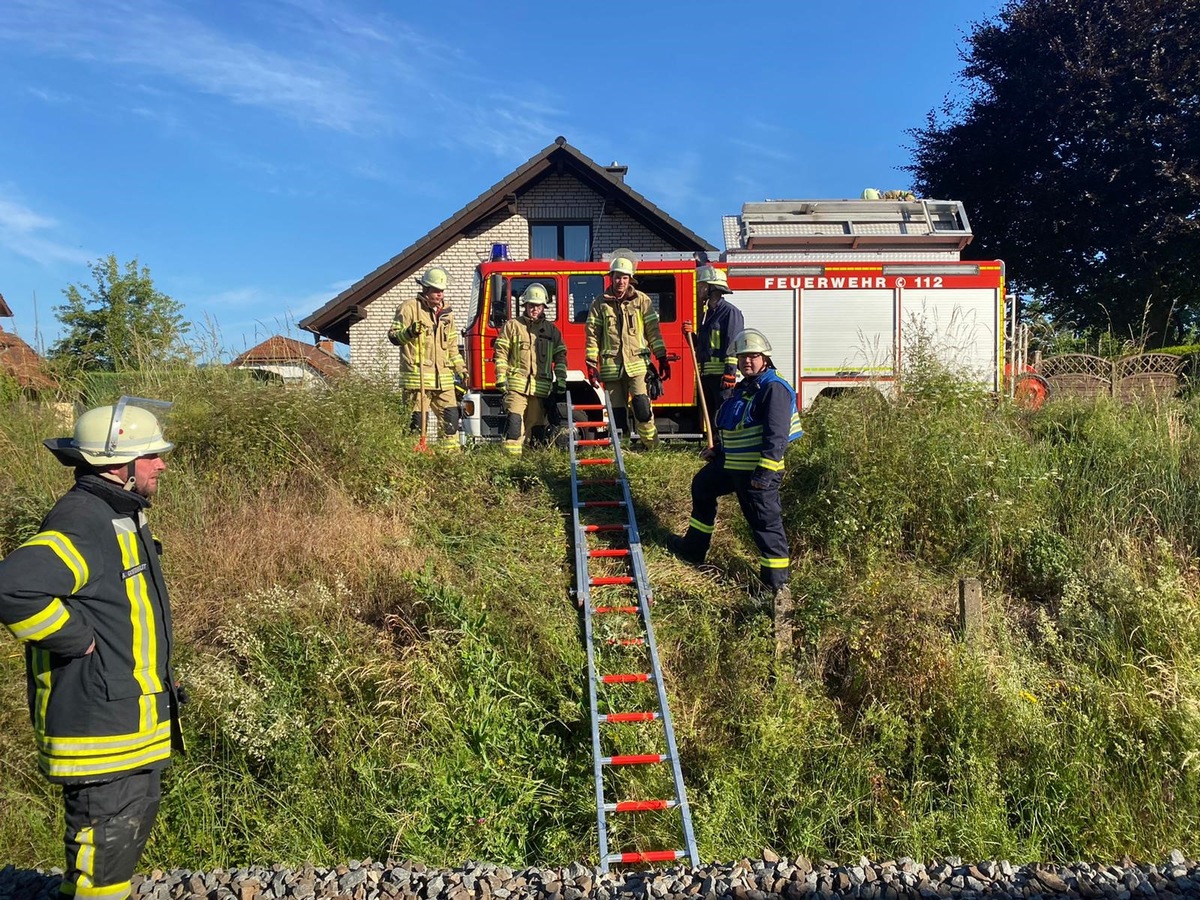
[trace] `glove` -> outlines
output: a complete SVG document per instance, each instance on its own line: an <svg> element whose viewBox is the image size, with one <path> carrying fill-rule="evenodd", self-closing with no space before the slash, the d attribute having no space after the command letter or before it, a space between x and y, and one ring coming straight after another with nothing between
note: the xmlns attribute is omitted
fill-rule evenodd
<svg viewBox="0 0 1200 900"><path fill-rule="evenodd" d="M454 385L454 390L457 400L461 400L465 396L467 389L463 375L458 373L455 373L453 381Z"/></svg>
<svg viewBox="0 0 1200 900"><path fill-rule="evenodd" d="M693 323L689 320L685 320L682 324L682 330L684 334L694 334L694 328Z"/></svg>
<svg viewBox="0 0 1200 900"><path fill-rule="evenodd" d="M428 330L427 326L420 322L414 322L408 329L410 337L417 338L426 333Z"/></svg>
<svg viewBox="0 0 1200 900"><path fill-rule="evenodd" d="M736 375L736 367L732 365L726 365L724 373L721 382L721 386L723 390L730 390L734 388L737 380Z"/></svg>
<svg viewBox="0 0 1200 900"><path fill-rule="evenodd" d="M176 681L174 685L176 697L180 706L187 704L190 699L189 693L183 685Z"/></svg>
<svg viewBox="0 0 1200 900"><path fill-rule="evenodd" d="M657 359L658 365L658 373L661 380L665 382L670 379L671 375L670 366L666 356L662 356Z"/></svg>
<svg viewBox="0 0 1200 900"><path fill-rule="evenodd" d="M561 401L565 396L567 392L565 382L560 380L555 382L552 386L550 393L550 399L556 401Z"/></svg>
<svg viewBox="0 0 1200 900"><path fill-rule="evenodd" d="M776 472L757 467L750 481L751 488L758 490L767 490L778 487L782 480L782 472Z"/></svg>
<svg viewBox="0 0 1200 900"><path fill-rule="evenodd" d="M601 387L602 382L601 381L596 364L589 360L586 363L587 377L589 382L593 387L597 388Z"/></svg>
<svg viewBox="0 0 1200 900"><path fill-rule="evenodd" d="M399 324L392 326L387 333L387 337L390 343L396 346L401 346L404 342L404 331L400 329Z"/></svg>
<svg viewBox="0 0 1200 900"><path fill-rule="evenodd" d="M496 383L496 389L502 393L507 393L508 389L506 376L497 376Z"/></svg>

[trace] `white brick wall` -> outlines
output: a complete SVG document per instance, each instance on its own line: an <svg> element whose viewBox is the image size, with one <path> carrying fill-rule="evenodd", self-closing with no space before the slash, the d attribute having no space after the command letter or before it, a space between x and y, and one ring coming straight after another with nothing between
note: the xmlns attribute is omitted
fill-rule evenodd
<svg viewBox="0 0 1200 900"><path fill-rule="evenodd" d="M386 334L399 304L420 291L415 279L427 267L435 265L446 268L451 281L446 295L460 328L465 330L473 316L477 299L476 266L489 258L493 243L507 243L511 260L527 259L529 252L529 224L531 220L591 220L593 235L593 260L617 248L626 246L640 253L679 250L620 210L603 211L602 197L570 175L551 175L517 197L518 214L497 213L466 232L456 243L366 302L366 317L350 327L350 365L362 374L392 379L398 375L398 349L387 341Z"/></svg>

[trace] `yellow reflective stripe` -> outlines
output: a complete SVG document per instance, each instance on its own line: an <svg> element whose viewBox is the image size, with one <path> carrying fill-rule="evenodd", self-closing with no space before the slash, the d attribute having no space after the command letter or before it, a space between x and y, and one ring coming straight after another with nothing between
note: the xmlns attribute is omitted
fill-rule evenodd
<svg viewBox="0 0 1200 900"><path fill-rule="evenodd" d="M72 592L76 592L89 580L89 569L86 561L66 535L60 532L52 531L46 531L37 534L22 546L28 547L35 546L45 546L51 549L72 572L76 580Z"/></svg>
<svg viewBox="0 0 1200 900"><path fill-rule="evenodd" d="M769 471L783 471L785 466L784 461L782 460L774 460L764 457L759 460L758 466Z"/></svg>
<svg viewBox="0 0 1200 900"><path fill-rule="evenodd" d="M92 879L94 872L95 849L94 830L90 826L82 829L76 834L75 839L79 846L73 866L80 872L76 882L77 890L81 892L92 885Z"/></svg>
<svg viewBox="0 0 1200 900"><path fill-rule="evenodd" d="M169 758L171 749L170 740L165 739L142 751L134 753L116 754L109 757L92 759L85 762L66 761L55 758L42 756L42 765L45 772L52 777L70 777L99 775L130 770Z"/></svg>
<svg viewBox="0 0 1200 900"><path fill-rule="evenodd" d="M704 523L693 517L689 519L689 527L705 534L714 534L715 526Z"/></svg>
<svg viewBox="0 0 1200 900"><path fill-rule="evenodd" d="M787 568L789 564L789 558L772 558L760 557L760 563L761 567L766 568L778 569Z"/></svg>
<svg viewBox="0 0 1200 900"><path fill-rule="evenodd" d="M124 900L131 895L132 887L131 880L112 885L100 886L85 886L81 884L77 886L75 894L76 898L93 898L93 900Z"/></svg>
<svg viewBox="0 0 1200 900"><path fill-rule="evenodd" d="M32 648L31 662L33 679L35 687L35 695L33 707L34 713L34 724L35 734L45 734L46 713L51 689L51 668L49 651L38 648Z"/></svg>
<svg viewBox="0 0 1200 900"><path fill-rule="evenodd" d="M53 736L44 736L41 740L42 751L48 755L56 757L86 757L90 755L110 755L117 751L130 752L140 750L156 742L170 738L170 722L165 722L155 726L152 731L116 735L75 737Z"/></svg>
<svg viewBox="0 0 1200 900"><path fill-rule="evenodd" d="M145 695L163 689L153 668L155 661L155 643L153 615L150 605L144 575L140 574L125 579L126 592L130 603L130 619L132 630L132 649L134 662L132 674ZM114 521L122 557L123 568L127 570L137 566L140 562L137 546L138 536L135 530L121 522ZM147 732L155 726L153 707L142 703L139 731Z"/></svg>
<svg viewBox="0 0 1200 900"><path fill-rule="evenodd" d="M727 455L724 468L730 471L753 471L757 466L757 458L749 457L742 459L732 456Z"/></svg>
<svg viewBox="0 0 1200 900"><path fill-rule="evenodd" d="M40 640L52 634L63 627L69 619L69 613L59 598L54 598L49 604L36 614L8 626L16 638L20 641L35 641Z"/></svg>

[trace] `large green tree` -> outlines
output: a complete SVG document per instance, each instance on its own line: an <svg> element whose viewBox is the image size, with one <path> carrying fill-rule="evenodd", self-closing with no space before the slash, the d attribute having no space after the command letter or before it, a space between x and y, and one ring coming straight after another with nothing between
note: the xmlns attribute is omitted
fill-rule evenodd
<svg viewBox="0 0 1200 900"><path fill-rule="evenodd" d="M55 308L66 333L51 347L50 356L71 366L92 371L115 371L144 368L148 365L175 363L186 357L185 337L190 328L182 313L182 304L154 288L149 269L134 259L120 266L114 254L89 265L94 284L68 286L63 292L67 302Z"/></svg>
<svg viewBox="0 0 1200 900"><path fill-rule="evenodd" d="M965 94L929 116L925 128L912 130L914 187L924 196L959 199L965 202L976 235L972 257L1005 259L1013 286L1038 298L1057 321L1074 327L1108 329L1155 344L1177 338L1181 330L1200 321L1200 0L1010 0L993 19L974 25L963 50Z"/></svg>

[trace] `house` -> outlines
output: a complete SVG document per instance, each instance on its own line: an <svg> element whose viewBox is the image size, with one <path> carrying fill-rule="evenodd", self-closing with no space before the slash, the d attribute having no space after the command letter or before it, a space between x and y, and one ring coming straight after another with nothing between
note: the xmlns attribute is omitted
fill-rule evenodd
<svg viewBox="0 0 1200 900"><path fill-rule="evenodd" d="M285 384L314 384L327 381L349 373L349 365L334 353L333 341L321 340L314 346L286 337L277 335L271 337L241 354L230 363L230 367L250 370L263 379L278 380Z"/></svg>
<svg viewBox="0 0 1200 900"><path fill-rule="evenodd" d="M0 326L0 374L13 378L22 391L30 393L53 389L56 385L55 380L46 372L42 359L24 340ZM13 317L12 310L0 294L0 317Z"/></svg>
<svg viewBox="0 0 1200 900"><path fill-rule="evenodd" d="M398 304L419 292L414 280L428 266L443 266L451 277L447 294L460 328L465 328L473 317L478 298L475 266L491 257L494 245L504 246L510 259L543 258L599 261L614 250L625 246L639 253L694 252L718 253L713 245L678 222L626 184L627 166L601 166L559 137L554 142L404 250L301 321L299 326L317 335L349 345L351 366L363 373L396 375L399 351L387 341L386 334Z"/></svg>

